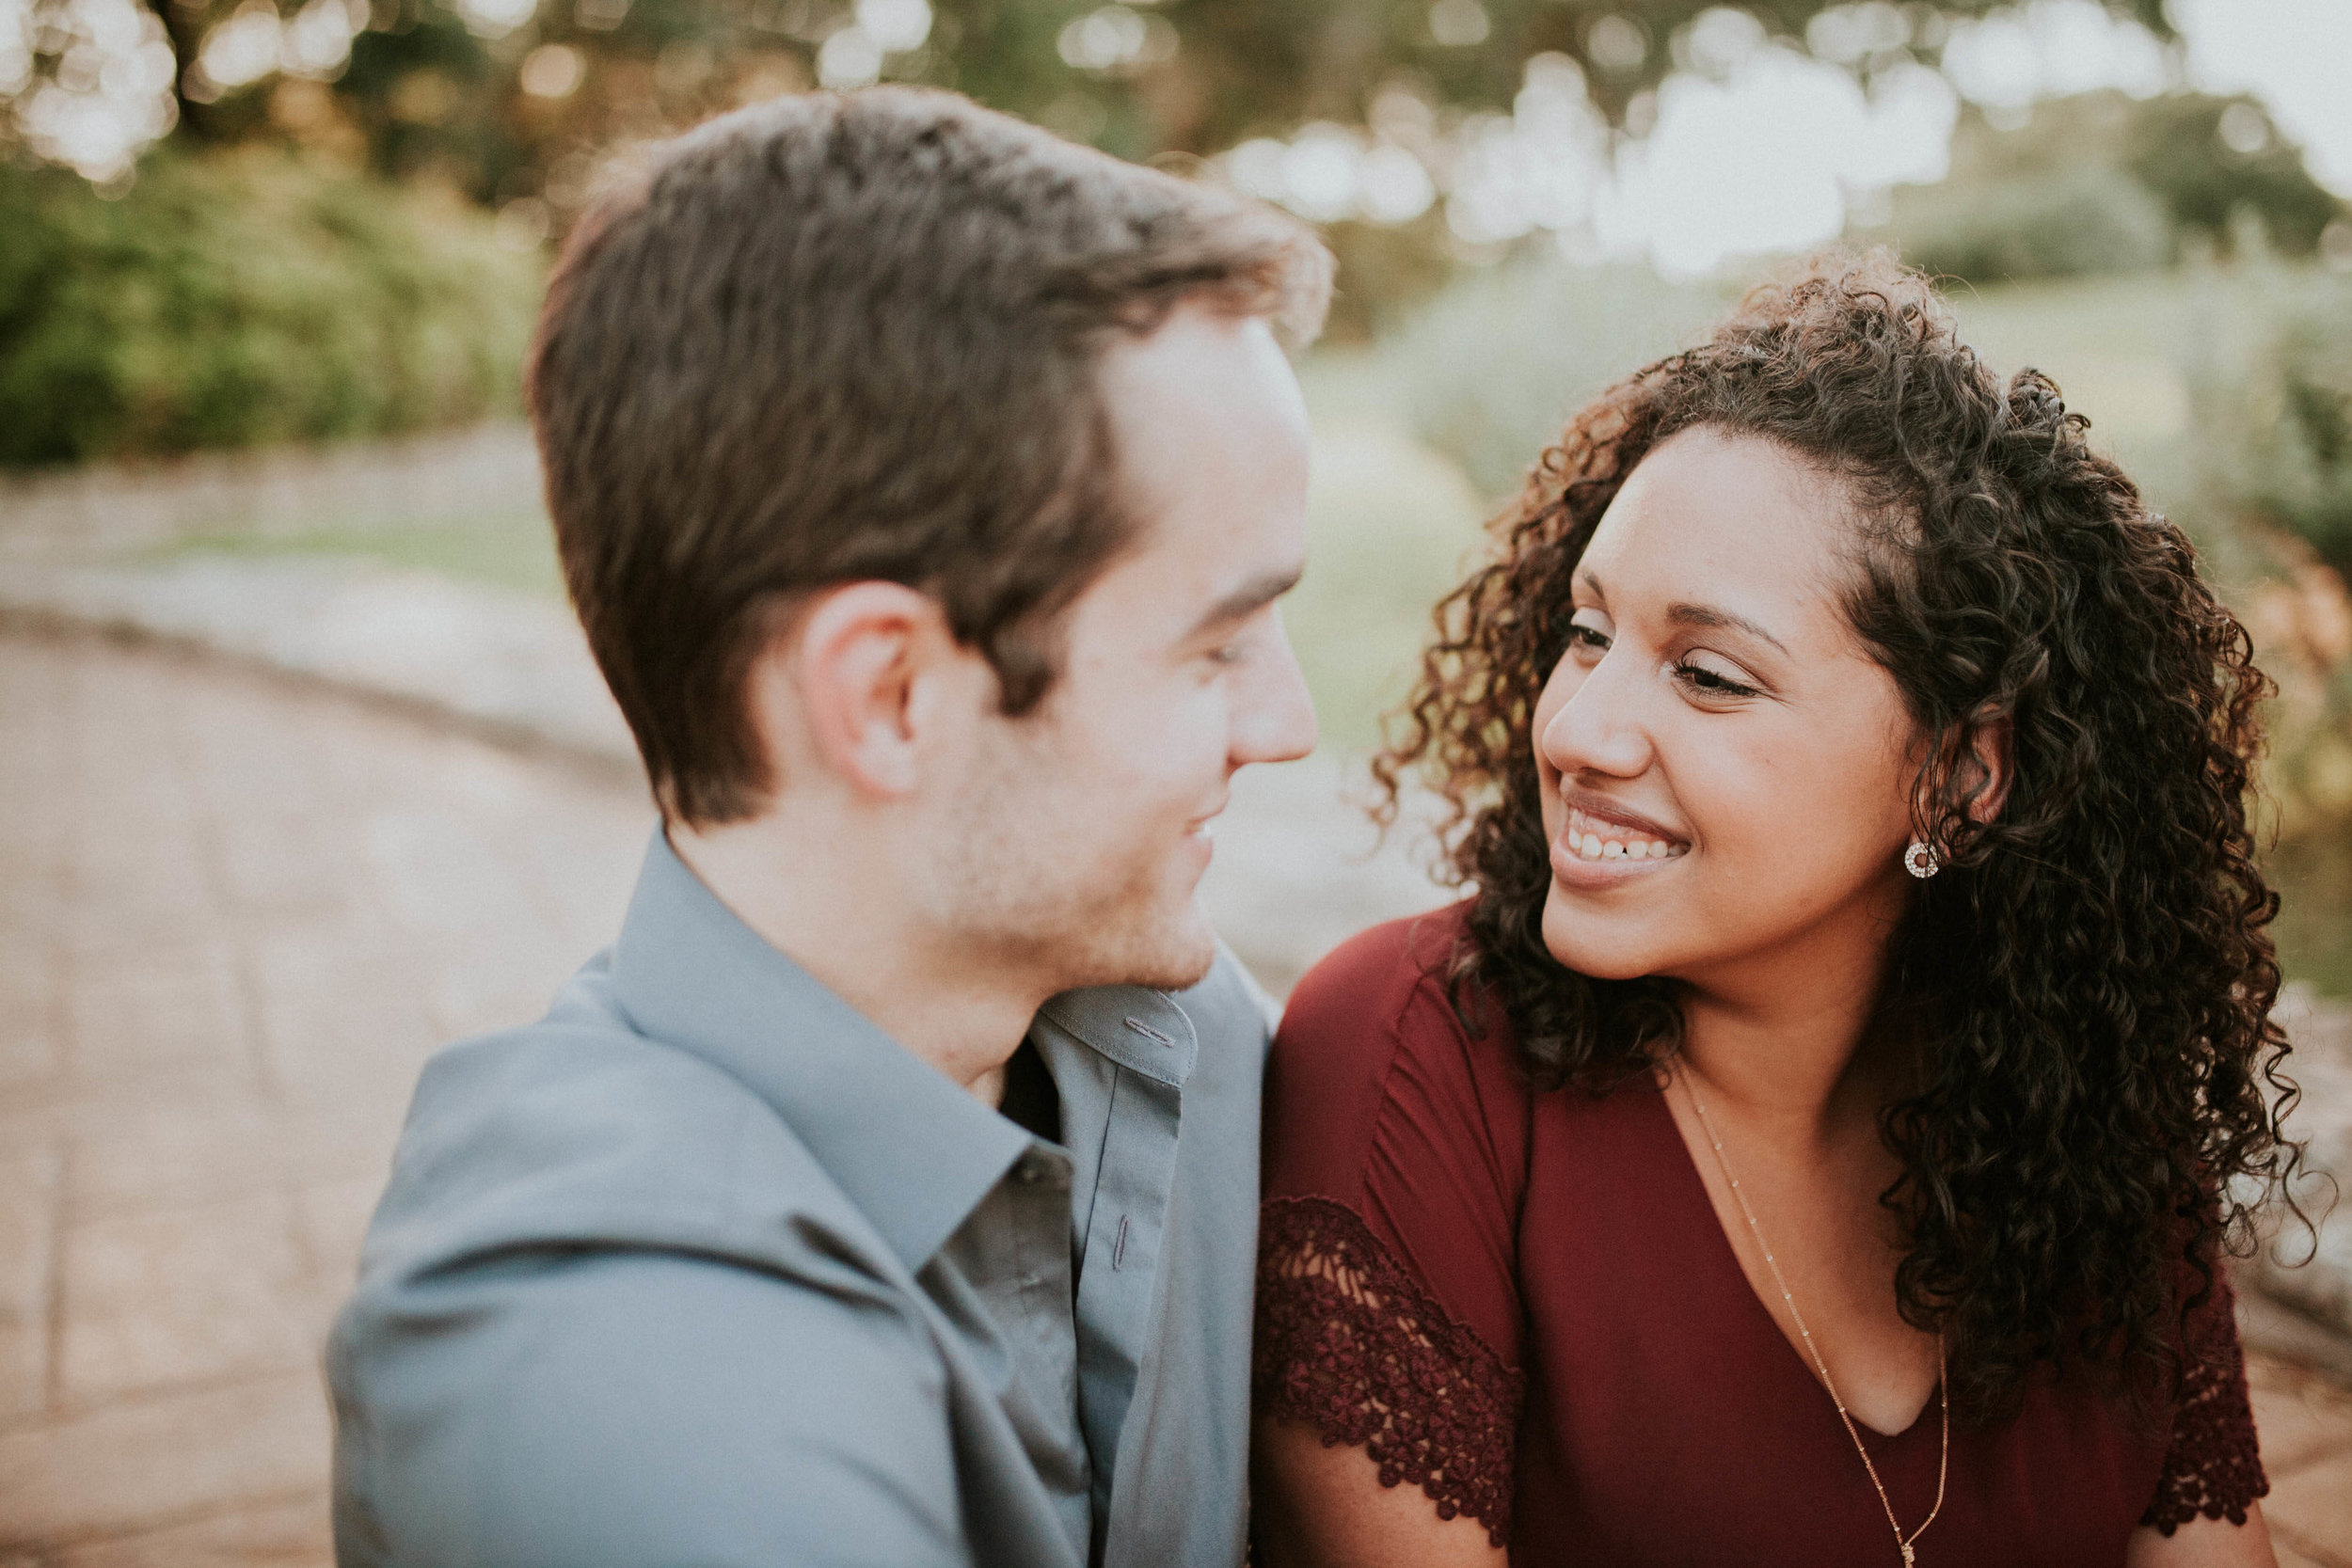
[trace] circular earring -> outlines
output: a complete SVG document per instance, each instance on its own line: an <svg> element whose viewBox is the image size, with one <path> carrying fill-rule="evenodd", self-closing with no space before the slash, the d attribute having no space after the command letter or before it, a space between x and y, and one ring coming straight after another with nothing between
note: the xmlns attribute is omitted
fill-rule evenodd
<svg viewBox="0 0 2352 1568"><path fill-rule="evenodd" d="M1903 867L1914 877L1923 880L1934 877L1941 868L1940 858L1932 846L1924 841L1913 841L1902 857Z"/></svg>

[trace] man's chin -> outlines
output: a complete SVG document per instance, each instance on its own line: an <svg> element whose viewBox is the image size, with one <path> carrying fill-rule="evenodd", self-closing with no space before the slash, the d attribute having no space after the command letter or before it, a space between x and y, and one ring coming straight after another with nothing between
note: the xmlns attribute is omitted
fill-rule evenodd
<svg viewBox="0 0 2352 1568"><path fill-rule="evenodd" d="M1133 985L1167 991L1185 990L1205 977L1213 966L1218 950L1215 931L1202 911L1194 904L1182 916L1152 930L1132 932L1124 942L1114 938L1098 945L1089 967L1092 977L1079 983L1087 985Z"/></svg>
<svg viewBox="0 0 2352 1568"><path fill-rule="evenodd" d="M1216 949L1213 942L1200 948L1197 954L1188 954L1182 959L1141 971L1120 983L1172 992L1187 990L1206 977L1214 965Z"/></svg>
<svg viewBox="0 0 2352 1568"><path fill-rule="evenodd" d="M1213 967L1217 952L1216 935L1204 919L1199 919L1184 930L1169 933L1168 941L1154 944L1150 952L1138 954L1129 972L1115 983L1140 986L1166 991L1184 990L1202 980Z"/></svg>

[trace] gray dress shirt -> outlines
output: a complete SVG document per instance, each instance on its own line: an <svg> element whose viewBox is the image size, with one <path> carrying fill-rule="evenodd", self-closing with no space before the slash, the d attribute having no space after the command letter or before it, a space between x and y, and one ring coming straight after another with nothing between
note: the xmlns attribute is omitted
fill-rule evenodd
<svg viewBox="0 0 2352 1568"><path fill-rule="evenodd" d="M336 1410L335 1529L343 1568L596 1568L660 1564L1234 1568L1244 1554L1249 1342L1261 1078L1271 1006L1230 955L1183 994L1114 987L1056 997L1029 1031L1060 1098L1060 1143L1031 1135L919 1061L738 921L656 835L617 944L580 973L539 1023L448 1048L425 1069L326 1363Z"/></svg>

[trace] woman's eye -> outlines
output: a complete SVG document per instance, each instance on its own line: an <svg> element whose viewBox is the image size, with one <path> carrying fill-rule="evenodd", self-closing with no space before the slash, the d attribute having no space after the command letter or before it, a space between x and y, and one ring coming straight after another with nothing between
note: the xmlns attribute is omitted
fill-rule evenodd
<svg viewBox="0 0 2352 1568"><path fill-rule="evenodd" d="M1606 626L1594 611L1581 611L1568 627L1568 642L1571 650L1597 656L1607 651L1613 645L1613 639Z"/></svg>
<svg viewBox="0 0 2352 1568"><path fill-rule="evenodd" d="M1685 659L1669 666L1673 676L1693 691L1709 697L1729 698L1743 698L1759 695L1757 689L1736 680L1720 672Z"/></svg>

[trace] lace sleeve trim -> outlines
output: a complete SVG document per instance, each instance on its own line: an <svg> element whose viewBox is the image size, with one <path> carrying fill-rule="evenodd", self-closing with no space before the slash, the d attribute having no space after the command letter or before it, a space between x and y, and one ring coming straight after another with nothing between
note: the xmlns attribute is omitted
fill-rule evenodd
<svg viewBox="0 0 2352 1568"><path fill-rule="evenodd" d="M2244 1525L2249 1506L2270 1491L2259 1451L2243 1357L2233 1313L2233 1298L2226 1277L2217 1277L2209 1299L2188 1316L2184 1338L2185 1370L2170 1439L2154 1497L2140 1521L2167 1536L2200 1516Z"/></svg>
<svg viewBox="0 0 2352 1568"><path fill-rule="evenodd" d="M1263 1209L1253 1380L1257 1409L1314 1427L1327 1446L1361 1446L1377 1465L1382 1486L1416 1482L1435 1503L1441 1520L1467 1514L1486 1524L1491 1544L1503 1545L1509 1533L1516 1438L1526 1382L1469 1327L1451 1319L1350 1208L1327 1198L1271 1199Z"/></svg>

